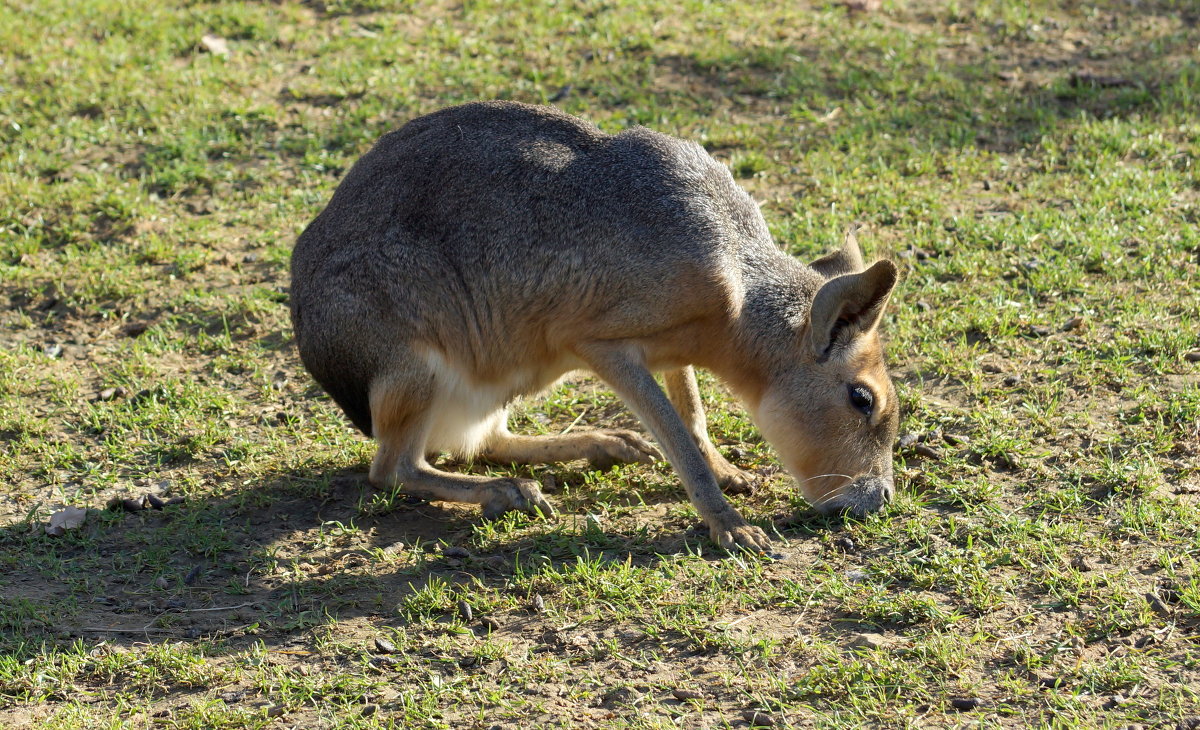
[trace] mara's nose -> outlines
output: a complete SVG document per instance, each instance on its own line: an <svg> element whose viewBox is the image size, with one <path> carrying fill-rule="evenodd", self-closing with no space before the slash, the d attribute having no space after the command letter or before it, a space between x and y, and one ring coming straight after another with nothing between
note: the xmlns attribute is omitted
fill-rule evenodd
<svg viewBox="0 0 1200 730"><path fill-rule="evenodd" d="M819 511L827 514L847 511L858 516L862 516L879 510L893 498L894 486L891 480L876 476L861 477L842 489L839 494L818 506Z"/></svg>

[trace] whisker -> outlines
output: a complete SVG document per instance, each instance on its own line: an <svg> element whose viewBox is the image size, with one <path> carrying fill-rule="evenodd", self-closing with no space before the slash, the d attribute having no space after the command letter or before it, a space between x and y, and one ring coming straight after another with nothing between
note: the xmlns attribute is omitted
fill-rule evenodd
<svg viewBox="0 0 1200 730"><path fill-rule="evenodd" d="M837 476L842 477L849 481L828 492L824 496L817 500L809 500L814 508L819 508L828 502L840 496L841 490L852 483L854 478L850 475L835 473L816 475L803 480L806 482L818 478Z"/></svg>
<svg viewBox="0 0 1200 730"><path fill-rule="evenodd" d="M813 476L805 479L804 482L810 481L814 479L833 476L839 476L844 477L848 479L853 480L853 476L849 475L837 473L831 473L829 474L822 474Z"/></svg>

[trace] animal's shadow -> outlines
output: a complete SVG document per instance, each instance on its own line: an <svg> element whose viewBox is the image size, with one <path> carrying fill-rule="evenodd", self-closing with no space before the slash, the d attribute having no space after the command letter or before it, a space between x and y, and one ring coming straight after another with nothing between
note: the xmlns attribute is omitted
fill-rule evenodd
<svg viewBox="0 0 1200 730"><path fill-rule="evenodd" d="M504 591L520 590L520 577L580 562L629 564L649 569L661 561L692 555L708 560L771 560L770 556L732 555L710 543L703 525L688 511L681 487L665 478L638 497L636 524L608 525L600 508L629 499L618 491L601 502L588 495L589 477L568 467L515 468L516 473L557 484L546 491L563 511L546 521L516 514L485 522L475 506L424 502L399 495L380 500L361 472L340 470L275 473L242 482L210 498L191 498L159 510L92 509L83 527L56 538L43 534L44 515L0 528L0 551L28 557L5 577L4 602L14 620L3 622L9 650L19 657L34 655L41 644L106 643L120 646L169 639L237 644L258 640L270 646L312 641L309 631L326 624L364 618L402 625L405 600L434 583L464 590L475 584ZM801 511L786 518L775 531L781 550L819 550L815 536L835 528L840 520ZM456 610L451 600L444 608L448 617ZM478 472L491 467L458 465Z"/></svg>

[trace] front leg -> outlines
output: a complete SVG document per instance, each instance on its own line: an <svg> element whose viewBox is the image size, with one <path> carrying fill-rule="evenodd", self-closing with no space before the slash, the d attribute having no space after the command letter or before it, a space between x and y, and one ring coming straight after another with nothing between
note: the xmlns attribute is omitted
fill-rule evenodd
<svg viewBox="0 0 1200 730"><path fill-rule="evenodd" d="M578 353L638 417L654 436L681 479L691 502L709 527L713 541L726 548L743 547L761 551L768 549L769 539L762 529L749 524L728 502L718 485L717 479L690 431L639 355L637 349L627 343L606 341L590 343L579 348Z"/></svg>
<svg viewBox="0 0 1200 730"><path fill-rule="evenodd" d="M666 371L664 377L667 393L713 472L721 488L728 494L751 494L758 479L754 475L731 464L716 448L709 437L701 398L693 367L687 367Z"/></svg>

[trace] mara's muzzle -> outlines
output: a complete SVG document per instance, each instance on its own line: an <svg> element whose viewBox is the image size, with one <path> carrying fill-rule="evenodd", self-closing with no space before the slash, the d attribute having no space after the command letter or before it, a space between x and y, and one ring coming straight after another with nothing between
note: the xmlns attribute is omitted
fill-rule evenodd
<svg viewBox="0 0 1200 730"><path fill-rule="evenodd" d="M841 489L833 496L817 505L818 511L827 514L849 512L857 516L861 516L878 511L893 498L894 490L892 480L878 476L863 476Z"/></svg>

